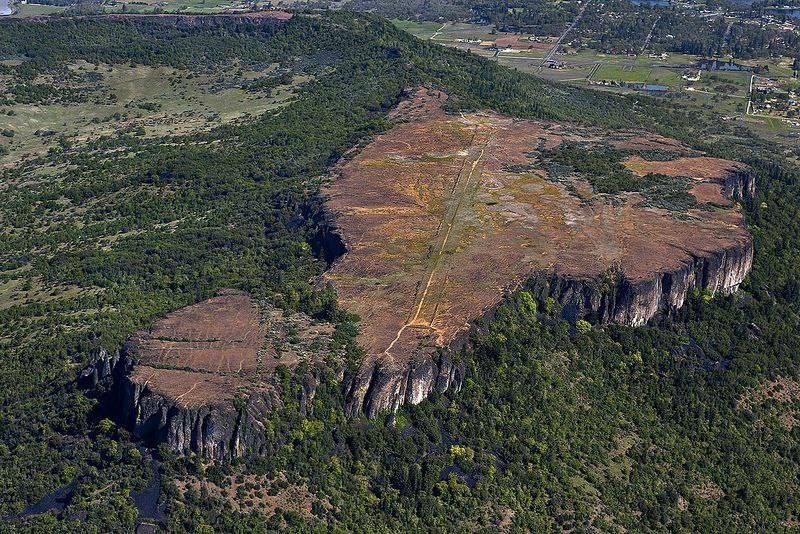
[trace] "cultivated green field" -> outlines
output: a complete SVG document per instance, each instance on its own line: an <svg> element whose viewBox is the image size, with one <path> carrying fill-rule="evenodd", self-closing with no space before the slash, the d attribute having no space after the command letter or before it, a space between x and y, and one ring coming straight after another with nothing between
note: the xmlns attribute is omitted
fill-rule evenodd
<svg viewBox="0 0 800 534"><path fill-rule="evenodd" d="M391 22L399 28L412 34L422 39L429 39L443 25L439 23L423 21L412 21L393 19Z"/></svg>
<svg viewBox="0 0 800 534"><path fill-rule="evenodd" d="M596 72L592 79L603 80L608 80L630 82L647 82L650 77L652 69L648 67L627 66L608 64L600 67Z"/></svg>
<svg viewBox="0 0 800 534"><path fill-rule="evenodd" d="M63 12L66 8L59 6L37 4L12 4L12 7L17 11L10 17L23 17L43 15L48 15Z"/></svg>

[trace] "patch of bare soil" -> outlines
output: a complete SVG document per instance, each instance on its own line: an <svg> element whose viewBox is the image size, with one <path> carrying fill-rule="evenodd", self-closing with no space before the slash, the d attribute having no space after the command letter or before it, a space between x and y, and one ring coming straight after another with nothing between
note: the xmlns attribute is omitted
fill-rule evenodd
<svg viewBox="0 0 800 534"><path fill-rule="evenodd" d="M307 518L312 518L312 506L316 501L328 510L332 506L325 500L321 500L311 493L305 484L289 484L283 474L272 480L264 476L250 475L227 476L221 485L192 476L187 476L177 479L176 484L182 498L189 490L199 494L206 493L212 497L226 501L234 511L242 513L254 512L270 517L276 510L293 511Z"/></svg>
<svg viewBox="0 0 800 534"><path fill-rule="evenodd" d="M718 500L725 495L724 491L714 483L709 481L691 488L692 492L699 498L707 500Z"/></svg>
<svg viewBox="0 0 800 534"><path fill-rule="evenodd" d="M781 424L789 431L800 424L800 412L796 405L800 400L800 382L792 378L784 377L779 377L773 380L764 381L761 385L748 391L737 400L737 408L754 412L758 407L766 410L765 415L758 418L754 424L758 426L763 426L765 417L777 417Z"/></svg>

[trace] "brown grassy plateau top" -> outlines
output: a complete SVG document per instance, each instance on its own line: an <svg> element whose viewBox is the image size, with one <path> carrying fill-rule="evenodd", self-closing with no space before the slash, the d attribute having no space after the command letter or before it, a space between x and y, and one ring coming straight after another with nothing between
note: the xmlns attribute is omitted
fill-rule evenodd
<svg viewBox="0 0 800 534"><path fill-rule="evenodd" d="M729 161L708 158L676 141L645 132L611 132L543 121L521 120L490 113L448 114L441 109L447 95L421 88L394 113L400 122L341 166L327 189L328 208L348 250L324 276L335 286L342 306L361 316L361 342L371 361L391 366L432 351L435 346L447 345L467 330L471 321L497 305L505 292L518 286L536 273L552 273L579 280L598 279L612 269L634 283L683 267L693 258L751 243L739 208L722 193L726 177L747 167ZM682 212L647 206L641 193L597 194L586 177L576 174L556 179L538 156L567 142L589 147L604 145L628 153L623 163L636 177L656 172L667 176L686 176L697 204ZM648 161L639 154L662 153L661 161Z"/></svg>
<svg viewBox="0 0 800 534"><path fill-rule="evenodd" d="M149 329L138 332L127 342L126 349L136 362L131 374L131 380L183 406L192 407L230 401L239 392L245 392L253 388L271 387L263 378L270 376L278 365L296 366L303 358L319 359L324 351L309 350L311 343L325 348L332 332L331 324L313 324L307 316L298 313L287 317L279 310L268 306L261 309L248 293L234 290L223 290L217 296L178 310L158 321ZM289 330L298 333L291 337Z"/></svg>

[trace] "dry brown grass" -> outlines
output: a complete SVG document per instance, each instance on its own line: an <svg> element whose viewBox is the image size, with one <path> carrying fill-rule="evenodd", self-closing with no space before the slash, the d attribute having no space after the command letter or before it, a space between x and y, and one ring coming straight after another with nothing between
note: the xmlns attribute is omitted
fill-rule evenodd
<svg viewBox="0 0 800 534"><path fill-rule="evenodd" d="M766 413L758 418L753 425L758 427L763 426L765 417L776 417L786 430L790 431L800 424L800 413L794 405L800 401L800 381L786 377L779 377L775 379L764 381L761 385L748 391L737 400L737 408L744 410L753 411L757 408L766 406Z"/></svg>
<svg viewBox="0 0 800 534"><path fill-rule="evenodd" d="M568 184L547 178L547 172L528 154L566 142L607 143L622 149L670 151L685 159L683 169L698 170L696 182L722 195L717 179L735 165L730 162L701 157L675 140L638 133L614 134L562 124L523 120L487 113L447 115L441 107L447 95L421 88L391 115L401 122L342 165L327 190L329 206L349 250L325 276L336 287L342 305L361 316L361 342L368 354L366 367L377 359L389 364L427 357L437 345L446 345L464 333L473 319L492 309L509 289L513 289L536 272L556 272L572 278L598 278L611 267L621 269L632 282L651 280L661 272L679 269L694 256L702 256L714 250L749 244L740 210L690 210L690 219L678 220L665 210L640 207L640 195L629 194L616 203L594 193L587 181L576 175Z"/></svg>
<svg viewBox="0 0 800 534"><path fill-rule="evenodd" d="M330 323L316 323L303 314L285 315L282 311L267 305L262 308L245 292L224 289L215 297L181 309L156 322L149 330L140 331L127 342L126 349L137 360L130 379L183 406L224 405L236 396L256 389L269 387L264 379L270 376L278 365L295 366L301 361L317 363L327 356L333 327Z"/></svg>

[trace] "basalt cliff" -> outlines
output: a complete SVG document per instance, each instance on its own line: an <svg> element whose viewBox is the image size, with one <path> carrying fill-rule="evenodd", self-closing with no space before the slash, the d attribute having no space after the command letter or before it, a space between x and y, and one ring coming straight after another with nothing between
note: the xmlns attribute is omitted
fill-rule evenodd
<svg viewBox="0 0 800 534"><path fill-rule="evenodd" d="M332 325L324 323L314 323L302 314L287 315L267 305L260 306L245 292L225 290L212 298L174 312L147 329L131 336L122 348L112 353L101 352L94 364L83 372L81 379L84 385L104 394L106 406L113 408L112 415L132 431L135 437L149 444L165 443L180 454L196 453L215 459L225 459L263 452L281 438L267 428L266 423L273 411L283 406L280 385L275 375L276 366L283 365L292 368L303 362L309 363L298 396L301 412L310 411L318 381L318 366L330 341Z"/></svg>
<svg viewBox="0 0 800 534"><path fill-rule="evenodd" d="M318 230L317 251L330 265L318 283L332 285L343 308L360 315L359 342L367 354L355 375L341 375L348 414L372 416L420 402L434 392L459 391L466 376L458 355L479 324L485 326L508 293L524 288L541 301L550 300L563 318L641 326L656 315L674 313L694 290L712 295L735 292L751 268L754 250L738 203L754 195L755 176L745 165L706 156L674 140L639 131L613 132L542 121L521 120L490 113L450 115L442 110L445 94L420 88L393 113L398 124L339 165L323 193L324 205L304 210L297 217L313 219ZM329 346L332 325L315 323L298 313L290 316L239 291L227 290L212 298L179 310L132 336L118 352L103 355L84 373L83 382L105 391L123 423L147 443L165 442L178 453L194 452L219 459L266 452L277 440L266 420L283 403L275 368L309 363L298 399L302 411L309 410L318 382L317 367L327 355L319 348ZM595 157L602 150L603 173L584 162Z"/></svg>
<svg viewBox="0 0 800 534"><path fill-rule="evenodd" d="M371 415L421 401L433 392L460 388L465 373L456 356L480 318L489 318L507 293L524 287L540 299L554 298L562 315L570 319L586 318L597 323L643 324L657 314L669 314L681 307L690 291L701 290L710 295L735 291L751 268L754 249L737 203L754 195L754 174L745 165L706 156L674 140L639 131L609 132L567 124L515 119L491 113L447 114L441 109L447 95L420 88L394 112L398 124L341 165L325 191L329 222L343 252L323 278L335 288L341 305L361 316L360 342L368 354L357 376L347 385L348 413ZM606 176L585 162L600 154L614 162Z"/></svg>

